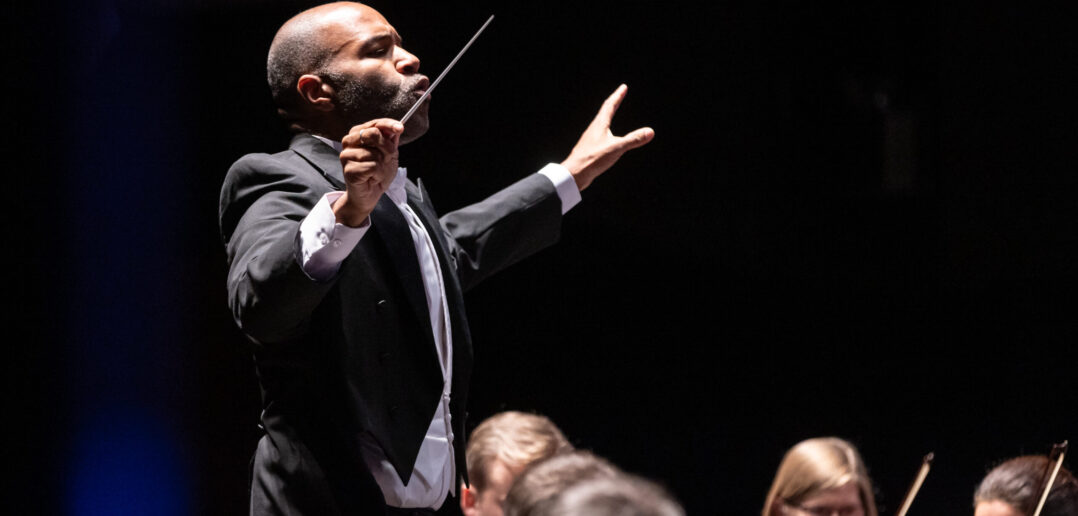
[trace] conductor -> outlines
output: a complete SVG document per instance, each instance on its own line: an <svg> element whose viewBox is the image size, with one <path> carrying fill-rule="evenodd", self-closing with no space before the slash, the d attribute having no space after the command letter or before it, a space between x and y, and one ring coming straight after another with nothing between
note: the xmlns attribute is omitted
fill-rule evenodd
<svg viewBox="0 0 1078 516"><path fill-rule="evenodd" d="M558 240L561 216L580 201L580 193L627 151L650 142L655 133L648 127L615 137L608 127L627 90L623 84L609 97L563 163L546 166L487 199L438 218L422 183L413 183L398 165L399 147L424 135L429 125L429 97L404 125L398 121L430 85L417 57L404 49L397 31L376 10L362 4L342 2L318 6L296 15L280 28L269 49L266 75L279 113L296 133L287 150L274 154L247 154L230 167L222 188L218 216L229 263L228 296L235 321L252 343L263 400L262 425L266 431L255 452L251 489L251 514L430 514L460 511L452 497L466 478L464 424L473 350L462 293L488 276Z"/></svg>

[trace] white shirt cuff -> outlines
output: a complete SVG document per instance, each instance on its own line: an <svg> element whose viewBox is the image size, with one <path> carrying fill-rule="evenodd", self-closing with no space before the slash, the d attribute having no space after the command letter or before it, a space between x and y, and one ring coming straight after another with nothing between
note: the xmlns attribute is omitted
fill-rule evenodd
<svg viewBox="0 0 1078 516"><path fill-rule="evenodd" d="M370 227L370 217L359 227L353 228L337 222L331 206L344 192L330 192L323 196L300 225L301 266L306 274L317 281L326 281L335 276L343 260L348 256Z"/></svg>
<svg viewBox="0 0 1078 516"><path fill-rule="evenodd" d="M554 163L550 163L537 172L551 180L555 187L562 204L562 215L566 213L581 201L581 193L575 181L567 168L559 164Z"/></svg>

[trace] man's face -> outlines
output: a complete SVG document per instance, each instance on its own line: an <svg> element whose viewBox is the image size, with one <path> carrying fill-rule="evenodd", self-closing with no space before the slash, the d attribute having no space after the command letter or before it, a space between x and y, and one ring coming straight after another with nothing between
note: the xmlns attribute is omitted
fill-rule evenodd
<svg viewBox="0 0 1078 516"><path fill-rule="evenodd" d="M515 471L496 459L489 466L486 485L482 490L470 489L468 493L462 493L462 510L466 516L503 516L503 503L512 484L519 471Z"/></svg>
<svg viewBox="0 0 1078 516"><path fill-rule="evenodd" d="M320 75L334 89L336 110L348 125L355 125L377 118L401 119L429 86L428 77L418 73L419 59L401 47L401 39L393 27L375 10L358 4L333 11L331 21L323 32L324 43L335 52ZM429 125L428 113L429 97L407 122L401 143L412 141L425 133Z"/></svg>

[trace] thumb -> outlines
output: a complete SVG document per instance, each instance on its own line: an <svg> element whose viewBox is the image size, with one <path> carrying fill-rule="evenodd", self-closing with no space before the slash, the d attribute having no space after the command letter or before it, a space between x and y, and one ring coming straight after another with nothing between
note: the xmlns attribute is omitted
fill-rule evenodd
<svg viewBox="0 0 1078 516"><path fill-rule="evenodd" d="M619 146L622 151L638 148L648 143L654 138L655 134L654 130L649 127L645 127L633 131L620 138L620 144Z"/></svg>

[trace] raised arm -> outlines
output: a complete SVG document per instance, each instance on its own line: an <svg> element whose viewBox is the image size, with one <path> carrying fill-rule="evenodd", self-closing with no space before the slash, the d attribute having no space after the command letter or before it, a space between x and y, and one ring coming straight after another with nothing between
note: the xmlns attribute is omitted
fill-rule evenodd
<svg viewBox="0 0 1078 516"><path fill-rule="evenodd" d="M454 251L463 287L467 289L497 271L555 242L560 233L560 215L566 211L550 180L535 174L516 183L481 202L447 214L441 221L457 245ZM614 136L610 129L611 121L627 92L627 86L621 85L607 98L562 165L571 175L579 190L585 189L597 177L614 165L626 151L645 145L653 139L655 132L647 127L635 130L624 136Z"/></svg>

